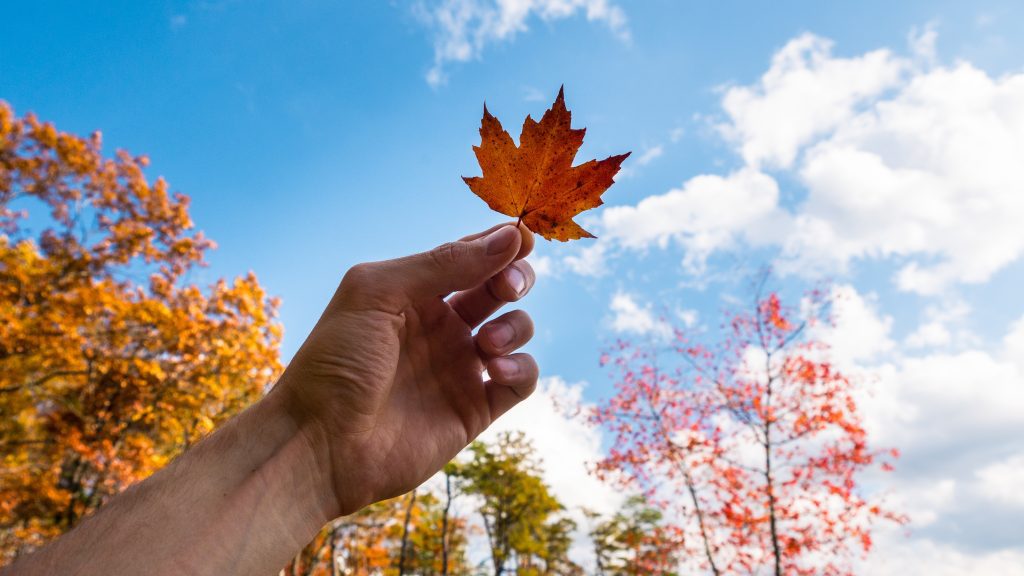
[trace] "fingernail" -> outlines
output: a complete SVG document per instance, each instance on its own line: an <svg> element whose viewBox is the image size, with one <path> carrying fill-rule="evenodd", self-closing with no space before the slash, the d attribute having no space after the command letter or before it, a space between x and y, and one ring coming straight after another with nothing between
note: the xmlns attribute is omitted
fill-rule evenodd
<svg viewBox="0 0 1024 576"><path fill-rule="evenodd" d="M488 255L494 255L505 252L513 242L516 236L520 234L517 228L510 226L504 226L486 237Z"/></svg>
<svg viewBox="0 0 1024 576"><path fill-rule="evenodd" d="M506 278L508 282L516 294L520 295L525 291L527 284L526 278L523 272L513 265L508 267L505 272Z"/></svg>
<svg viewBox="0 0 1024 576"><path fill-rule="evenodd" d="M502 322L501 323L493 324L488 327L488 339L495 348L502 349L511 344L514 337L514 331L509 324Z"/></svg>
<svg viewBox="0 0 1024 576"><path fill-rule="evenodd" d="M519 364L515 360L508 358L497 358L492 361L494 366L501 375L507 378L516 376L520 370Z"/></svg>

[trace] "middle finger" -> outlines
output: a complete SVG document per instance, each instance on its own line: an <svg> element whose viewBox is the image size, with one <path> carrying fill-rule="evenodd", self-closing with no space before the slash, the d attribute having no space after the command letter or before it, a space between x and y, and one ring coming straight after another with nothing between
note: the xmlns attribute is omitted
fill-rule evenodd
<svg viewBox="0 0 1024 576"><path fill-rule="evenodd" d="M481 285L452 295L447 302L469 327L474 328L507 303L517 301L527 293L535 282L535 274L529 262L521 260L513 263Z"/></svg>

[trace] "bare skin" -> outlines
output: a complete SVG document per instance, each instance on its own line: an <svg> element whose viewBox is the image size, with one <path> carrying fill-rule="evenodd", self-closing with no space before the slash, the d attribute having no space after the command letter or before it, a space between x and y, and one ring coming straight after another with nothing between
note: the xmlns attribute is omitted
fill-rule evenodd
<svg viewBox="0 0 1024 576"><path fill-rule="evenodd" d="M531 232L508 223L423 253L394 260L358 265L347 273L319 321L271 393L156 474L119 495L69 533L4 570L4 574L76 574L83 575L156 574L240 575L276 574L326 522L371 503L409 491L431 476L502 414L527 397L535 389L539 368L528 354L514 353L534 335L528 314L515 310L483 323L506 303L520 299L533 286L535 275L524 258L534 246Z"/></svg>

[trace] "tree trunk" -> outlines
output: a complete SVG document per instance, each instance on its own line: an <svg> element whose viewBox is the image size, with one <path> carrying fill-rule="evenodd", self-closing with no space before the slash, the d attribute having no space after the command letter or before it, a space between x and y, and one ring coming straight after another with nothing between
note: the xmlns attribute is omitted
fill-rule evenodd
<svg viewBox="0 0 1024 576"><path fill-rule="evenodd" d="M642 394L646 402L650 414L657 424L662 438L667 444L670 452L673 456L674 462L683 474L695 513L703 543L705 555L711 571L714 576L719 576L721 573L716 564L710 538L706 526L703 511L700 504L693 479L684 461L677 457L681 448L672 440L670 431L666 427L660 412L656 408L651 397L644 391ZM659 377L657 368L655 368L655 381Z"/></svg>
<svg viewBox="0 0 1024 576"><path fill-rule="evenodd" d="M415 504L416 496L416 488L410 494L409 502L407 507L403 525L398 572L399 576L405 576L407 550L408 544L409 530L412 512Z"/></svg>
<svg viewBox="0 0 1024 576"><path fill-rule="evenodd" d="M771 451L772 447L770 439L770 420L766 418L765 426L764 430L765 434L765 475L770 527L770 533L774 558L774 572L775 576L782 576L781 561L781 551L778 537L777 526L777 517L772 472ZM771 392L770 386L767 394L770 402Z"/></svg>
<svg viewBox="0 0 1024 576"><path fill-rule="evenodd" d="M442 563L441 572L442 576L448 576L448 519L452 500L451 477L448 473L445 473L445 480L446 502L442 514L441 547L442 545Z"/></svg>

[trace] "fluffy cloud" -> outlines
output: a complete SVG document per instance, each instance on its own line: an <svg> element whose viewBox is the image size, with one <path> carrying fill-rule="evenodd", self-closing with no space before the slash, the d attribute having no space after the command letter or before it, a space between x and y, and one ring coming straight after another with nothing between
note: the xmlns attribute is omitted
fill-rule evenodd
<svg viewBox="0 0 1024 576"><path fill-rule="evenodd" d="M804 34L788 43L774 55L771 67L755 85L734 87L726 91L722 105L730 121L720 125L719 130L735 144L748 165L755 167L766 165L787 168L792 165L799 151L813 139L850 120L859 104L877 96L897 83L908 65L907 61L895 57L887 50L879 50L854 58L838 58L831 56L832 41L809 34Z"/></svg>
<svg viewBox="0 0 1024 576"><path fill-rule="evenodd" d="M1016 361L1020 371L1024 374L1024 316L1013 324L1004 338L1003 343L1005 354Z"/></svg>
<svg viewBox="0 0 1024 576"><path fill-rule="evenodd" d="M487 45L511 39L528 29L528 23L534 16L548 22L583 14L588 20L602 22L614 33L625 40L629 37L625 14L622 9L608 0L441 0L436 2L422 1L416 5L416 14L434 33L434 64L427 74L427 81L434 86L445 83L445 67L452 62L462 62L478 58Z"/></svg>
<svg viewBox="0 0 1024 576"><path fill-rule="evenodd" d="M613 296L610 305L612 316L610 320L611 327L615 332L620 333L639 335L647 335L664 339L672 336L672 328L666 320L657 316L653 310L651 304L640 304L634 295L619 291Z"/></svg>
<svg viewBox="0 0 1024 576"><path fill-rule="evenodd" d="M897 533L890 536L878 539L876 550L863 564L858 573L870 574L874 576L904 576L908 574L926 574L930 576L961 576L965 575L990 576L1024 576L1024 552L1013 550L1002 550L977 554L971 554L925 539L921 539L908 542Z"/></svg>
<svg viewBox="0 0 1024 576"><path fill-rule="evenodd" d="M933 305L926 307L924 315L926 320L905 338L904 345L911 349L942 348L952 346L960 346L964 347L977 345L980 340L969 330L961 326L971 313L971 307L964 301L957 299L948 299L939 306Z"/></svg>
<svg viewBox="0 0 1024 576"><path fill-rule="evenodd" d="M745 247L770 247L779 251L778 270L812 276L846 272L852 261L889 260L901 265L894 278L900 289L926 294L940 293L956 283L981 283L1024 255L1024 161L1024 73L994 77L964 61L948 67L927 64L935 30L928 29L912 38L915 53L904 58L884 49L849 58L834 56L831 41L807 34L794 39L776 53L771 66L755 84L727 88L721 101L725 116L718 129L742 159L745 166L727 175L703 175L690 179L681 188L645 198L634 206L611 207L602 212L598 234L606 244L600 255L674 245L684 249L687 270L698 273L711 253ZM776 179L797 184L783 202ZM945 338L935 330L928 338Z"/></svg>
<svg viewBox="0 0 1024 576"><path fill-rule="evenodd" d="M833 304L834 326L815 326L816 332L813 337L829 343L832 360L845 369L853 369L893 350L895 345L890 336L892 318L879 313L874 295L863 295L850 285L837 285L832 288L830 299Z"/></svg>
<svg viewBox="0 0 1024 576"><path fill-rule="evenodd" d="M865 485L887 494L891 503L910 516L909 539L900 529L881 533L881 548L870 558L867 573L894 574L914 557L905 555L905 549L938 550L925 565L911 571L915 573L1020 573L988 571L1023 556L1024 529L1019 522L1024 465L1024 346L1024 317L1015 323L1001 345L992 350L978 347L952 352L919 353L896 345L890 335L891 319L877 310L877 302L848 286L837 287L835 325L816 335L831 343L842 368L861 375L863 393L860 401L870 438L880 447L897 447L903 452L894 473L867 477ZM960 572L946 572L940 557L961 568Z"/></svg>
<svg viewBox="0 0 1024 576"><path fill-rule="evenodd" d="M1002 461L991 464L983 468L976 473L979 484L979 491L983 496L996 502L1013 506L1024 509L1024 458L1024 453L1020 453Z"/></svg>
<svg viewBox="0 0 1024 576"><path fill-rule="evenodd" d="M774 218L786 218L778 209L779 190L775 180L758 171L746 169L724 176L704 175L693 178L677 189L641 200L637 205L610 207L603 212L601 224L604 231L593 250L604 254L610 246L635 250L645 250L654 246L665 248L672 240L686 249L684 264L693 274L701 273L707 258L713 251L735 246L741 238L753 242L765 241L773 232L767 224Z"/></svg>
<svg viewBox="0 0 1024 576"><path fill-rule="evenodd" d="M545 277L555 275L554 264L552 259L550 256L533 254L528 259L537 277Z"/></svg>
<svg viewBox="0 0 1024 576"><path fill-rule="evenodd" d="M1024 229L1019 224L1024 214L1024 162L1024 74L995 79L964 62L952 68L940 68L914 75L895 96L874 102L871 107L837 128L830 137L809 147L798 174L808 190L808 198L797 214L798 230L789 238L786 248L794 260L830 261L841 267L854 258L898 256L916 258L901 269L896 278L902 289L931 294L954 282L979 283L1024 254Z"/></svg>

